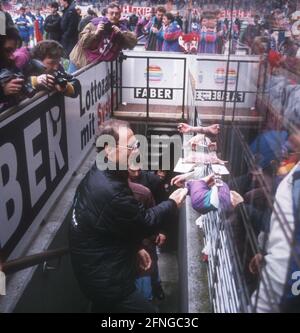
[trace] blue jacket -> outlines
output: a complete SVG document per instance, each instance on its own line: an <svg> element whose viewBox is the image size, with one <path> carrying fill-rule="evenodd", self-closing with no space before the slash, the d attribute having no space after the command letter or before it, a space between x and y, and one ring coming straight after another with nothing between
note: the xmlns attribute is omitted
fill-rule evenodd
<svg viewBox="0 0 300 333"><path fill-rule="evenodd" d="M15 25L16 24L20 35L23 41L24 40L26 42L30 41L29 40L31 30L32 26L30 20L25 16L20 15L15 21Z"/></svg>

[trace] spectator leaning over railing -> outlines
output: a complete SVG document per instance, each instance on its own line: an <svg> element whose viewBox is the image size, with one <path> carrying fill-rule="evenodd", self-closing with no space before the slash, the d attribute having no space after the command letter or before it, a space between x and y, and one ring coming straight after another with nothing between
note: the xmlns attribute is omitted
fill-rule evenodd
<svg viewBox="0 0 300 333"><path fill-rule="evenodd" d="M33 69L27 74L30 75L32 85L35 89L62 92L65 96L72 97L77 97L80 91L80 85L79 81L68 74L64 72L64 70L61 64L61 58L63 55L63 48L57 41L46 40L38 43L31 51L31 62L38 60L39 65L29 66Z"/></svg>
<svg viewBox="0 0 300 333"><path fill-rule="evenodd" d="M69 73L73 73L76 69L81 68L92 62L111 61L116 59L123 48L132 48L136 45L137 41L136 35L128 30L127 28L120 19L121 13L121 9L116 3L111 3L108 8L106 17L100 17L92 20L84 29L80 35L80 39L70 54L70 62Z"/></svg>

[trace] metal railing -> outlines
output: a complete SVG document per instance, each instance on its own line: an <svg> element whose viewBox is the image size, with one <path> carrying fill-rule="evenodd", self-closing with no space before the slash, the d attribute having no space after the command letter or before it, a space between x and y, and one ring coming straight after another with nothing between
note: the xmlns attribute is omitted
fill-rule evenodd
<svg viewBox="0 0 300 333"><path fill-rule="evenodd" d="M266 302L273 311L280 311L277 295L274 291L272 283L272 278L265 269L263 275L261 269L256 276L250 274L249 267L250 259L265 249L268 233L266 229L263 241L258 242L258 231L254 225L251 208L255 205L251 201L246 204L242 203L235 210L236 218L233 222L223 211L209 213L203 219L205 238L206 242L210 244L211 248L208 267L210 293L213 306L216 312L256 312L258 299L253 292L263 286L266 290ZM247 136L244 128L238 122L234 122L234 113L233 111L232 123L227 125L231 132L227 131L221 137L220 141L224 143L221 150L223 158L228 159L228 168L231 172L228 180L239 193L243 191L236 178L251 171L255 173L257 185L263 196L261 200L264 207L263 214L270 214L267 221L271 220L271 212L278 224L285 242L291 249L291 255L300 268L300 256L292 247L293 241L289 234L290 223L284 213L280 202L276 202L275 189L270 187L249 145L251 136ZM271 71L262 62L259 76L261 83L257 92L260 98L268 100L268 95L265 90L266 81L266 73ZM256 127L251 130L258 136L265 128L267 116L264 121L257 122ZM276 112L265 103L265 114ZM300 133L296 131L292 124L285 124L287 128L293 128L294 133ZM207 174L212 171L208 166ZM226 103L224 103L224 112L226 112ZM277 110L279 116L282 110ZM274 172L272 182L276 176ZM200 119L201 114L197 113Z"/></svg>
<svg viewBox="0 0 300 333"><path fill-rule="evenodd" d="M123 97L122 90L126 89L147 88L146 105L146 118L149 119L149 114L150 96L149 92L150 86L150 81L149 72L150 60L155 59L179 60L183 62L183 81L181 87L159 87L165 89L170 89L178 91L182 91L182 99L181 108L182 112L181 116L182 120L184 119L185 109L186 84L186 79L187 59L180 57L175 57L169 58L171 57L155 56L146 56L124 55L121 51L118 61L116 68L117 68L116 73L116 80L113 81L112 89L116 89L116 94L117 98L116 105L117 110L120 103L121 105L123 101ZM134 86L127 86L123 85L123 68L126 64L126 59L145 59L147 68L146 77L146 87ZM114 110L114 105L112 105L112 115Z"/></svg>
<svg viewBox="0 0 300 333"><path fill-rule="evenodd" d="M0 262L0 270L4 272L7 275L9 275L28 268L34 266L45 263L49 260L60 258L65 255L69 254L69 250L66 246L65 248L61 248L53 250L48 250L40 253L27 256L5 262L1 264ZM47 269L47 265L44 265L44 268Z"/></svg>

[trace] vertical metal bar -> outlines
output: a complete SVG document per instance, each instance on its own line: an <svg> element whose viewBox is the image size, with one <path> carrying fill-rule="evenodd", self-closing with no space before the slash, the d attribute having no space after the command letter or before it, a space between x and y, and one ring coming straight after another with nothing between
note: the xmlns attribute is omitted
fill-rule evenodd
<svg viewBox="0 0 300 333"><path fill-rule="evenodd" d="M263 96L262 87L264 90L264 86L265 80L264 73L262 73L263 66L262 63L259 63L259 68L257 81L256 85L257 89L256 93L256 97L255 108L257 112L258 103L257 102L257 96L258 98L258 95L261 100ZM259 122L258 131L262 126L262 124L264 120L262 119L260 123ZM263 81L261 78L263 74Z"/></svg>
<svg viewBox="0 0 300 333"><path fill-rule="evenodd" d="M233 14L234 4L234 0L231 0L230 7L230 20L231 22L229 34L229 45L227 61L226 70L225 80L224 95L223 107L222 118L222 127L223 129L225 124L226 104L227 106L226 96L228 88L228 78L229 70L230 58L232 42L233 22ZM227 158L227 152L228 144L228 140L223 140L223 151L226 153L225 158Z"/></svg>
<svg viewBox="0 0 300 333"><path fill-rule="evenodd" d="M111 115L113 118L114 106L113 89L113 63L111 60L110 65L110 77L111 99Z"/></svg>
<svg viewBox="0 0 300 333"><path fill-rule="evenodd" d="M184 120L184 116L185 104L185 100L186 84L186 58L182 59L184 60L184 71L183 86L183 94L182 109L182 120Z"/></svg>
<svg viewBox="0 0 300 333"><path fill-rule="evenodd" d="M116 108L118 111L119 107L119 86L118 81L119 83L118 70L118 59L115 60L116 70L116 76L115 74L116 81L115 79L116 87Z"/></svg>
<svg viewBox="0 0 300 333"><path fill-rule="evenodd" d="M149 117L149 57L147 57L147 92L146 107L146 116L148 120Z"/></svg>
<svg viewBox="0 0 300 333"><path fill-rule="evenodd" d="M232 122L234 121L236 106L236 100L238 85L239 81L240 69L240 61L238 61L237 64L237 77L235 86L234 95L234 102L232 114Z"/></svg>
<svg viewBox="0 0 300 333"><path fill-rule="evenodd" d="M123 89L123 63L124 59L122 57L122 60L121 58L119 62L120 66L120 83L119 81L120 87L120 103L124 102L123 101L122 93Z"/></svg>

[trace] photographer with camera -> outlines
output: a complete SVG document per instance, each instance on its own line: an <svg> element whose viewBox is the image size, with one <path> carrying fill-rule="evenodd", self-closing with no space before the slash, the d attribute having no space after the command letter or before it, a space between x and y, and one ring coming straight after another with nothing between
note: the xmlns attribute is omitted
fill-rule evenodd
<svg viewBox="0 0 300 333"><path fill-rule="evenodd" d="M69 72L71 73L93 62L111 61L116 59L122 49L127 48L131 49L136 45L137 41L136 35L132 32L129 32L126 24L120 20L121 14L121 9L118 4L112 3L107 8L107 12L106 16L93 19L83 30L80 34L78 42L70 54L70 62Z"/></svg>
<svg viewBox="0 0 300 333"><path fill-rule="evenodd" d="M46 40L40 42L32 49L31 54L31 62L35 61L40 63L40 66L32 66L32 71L28 73L31 77L31 82L33 87L40 90L46 89L50 91L57 91L62 93L66 96L76 98L80 91L80 85L79 81L72 76L66 73L60 63L64 50L62 46L57 42L53 40ZM41 71L41 67L44 74L38 75Z"/></svg>
<svg viewBox="0 0 300 333"><path fill-rule="evenodd" d="M22 40L17 29L13 27L8 27L6 30L6 35L0 35L0 55L1 53L0 62L0 112L10 107L19 103L23 98L30 97L34 95L35 91L26 80L22 72L17 68L16 63L14 57L14 53L17 48L21 46Z"/></svg>

